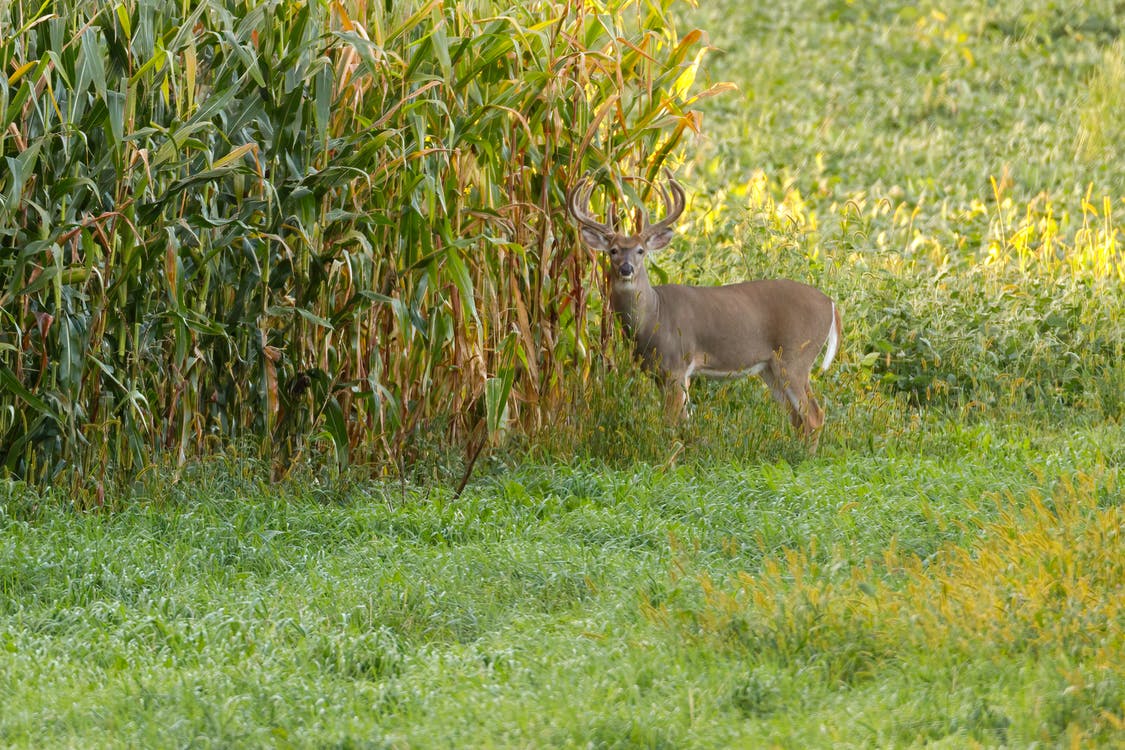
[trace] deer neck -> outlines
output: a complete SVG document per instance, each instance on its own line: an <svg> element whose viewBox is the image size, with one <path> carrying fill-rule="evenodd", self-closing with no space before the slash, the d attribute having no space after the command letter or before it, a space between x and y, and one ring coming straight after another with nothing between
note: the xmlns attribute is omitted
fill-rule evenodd
<svg viewBox="0 0 1125 750"><path fill-rule="evenodd" d="M655 326L659 308L659 296L643 271L627 282L616 280L611 283L611 300L615 311L628 333L635 338L643 336Z"/></svg>

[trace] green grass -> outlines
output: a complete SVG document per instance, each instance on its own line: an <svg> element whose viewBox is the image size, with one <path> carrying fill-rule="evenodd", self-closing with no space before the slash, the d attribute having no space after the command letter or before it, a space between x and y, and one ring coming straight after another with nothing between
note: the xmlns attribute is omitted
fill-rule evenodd
<svg viewBox="0 0 1125 750"><path fill-rule="evenodd" d="M783 5L706 3L686 16L706 30L718 53L708 67L714 79L736 81L740 94L708 101L706 136L691 162L722 173L726 185L747 179L754 168L791 178L805 193L846 198L863 191L873 200L886 197L939 206L946 198L964 203L991 198L990 179L1006 181L1006 191L1024 202L1045 191L1055 198L1080 198L1091 184L1096 198L1106 192L1118 200L1125 190L1120 139L1115 137L1125 102L1119 9L1109 0L1081 3L1059 3L1030 0L866 3L843 0L807 0Z"/></svg>
<svg viewBox="0 0 1125 750"><path fill-rule="evenodd" d="M463 495L453 496L464 462L439 439L415 441L405 479L375 480L312 461L283 483L269 482L270 468L236 455L166 471L161 464L104 497L108 512L77 512L64 492L0 484L0 745L7 747L944 747L1125 746L1125 545L1121 469L1125 459L1125 281L1120 220L1125 189L1119 128L1125 102L1117 15L1111 3L883 4L810 0L770 6L723 2L682 9L683 23L703 25L718 48L708 75L739 83L739 93L706 101L705 133L679 170L693 197L683 235L659 263L669 277L707 283L742 276L784 275L815 281L843 304L847 330L839 364L815 381L829 416L818 454L809 458L759 383L695 384L693 421L679 429L662 424L658 393L619 356L573 390L573 408L540 432L484 455Z"/></svg>
<svg viewBox="0 0 1125 750"><path fill-rule="evenodd" d="M155 475L134 491L141 500L117 513L76 515L56 499L8 488L0 517L0 743L9 746L671 747L905 745L926 739L954 744L1062 742L1070 731L1108 741L1125 696L1121 662L1101 663L1096 651L1016 642L975 660L941 643L930 653L914 642L865 644L854 618L830 609L791 632L768 624L806 615L810 587L834 585L843 593L850 571L876 565L870 582L887 587L882 602L902 587L882 562L892 542L901 566L986 541L998 509L1035 493L1066 502L1065 479L1086 472L1095 507L1115 507L1121 431L1079 422L1016 431L1010 425L932 417L917 433L867 450L826 445L822 456L797 463L687 461L666 470L645 463L618 468L593 461L492 467L455 500L447 489L365 483L324 488L309 479L272 487L235 460L194 467L176 486ZM777 611L745 609L747 574L763 575L773 560L783 560L773 591ZM1089 637L1109 648L1122 645L1121 620L1085 623ZM806 556L808 592L800 588L783 561L793 553ZM1105 539L1102 554L1122 555L1120 535Z"/></svg>

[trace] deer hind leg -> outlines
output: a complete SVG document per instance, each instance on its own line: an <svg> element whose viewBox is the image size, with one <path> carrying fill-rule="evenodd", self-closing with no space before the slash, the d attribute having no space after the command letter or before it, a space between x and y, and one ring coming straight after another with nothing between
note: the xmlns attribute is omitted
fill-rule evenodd
<svg viewBox="0 0 1125 750"><path fill-rule="evenodd" d="M665 413L668 420L674 422L688 419L690 415L688 390L690 382L689 376L665 376L662 383L665 393Z"/></svg>
<svg viewBox="0 0 1125 750"><path fill-rule="evenodd" d="M809 375L807 371L797 372L788 369L779 358L775 358L768 369L760 374L768 384L775 399L787 408L791 423L809 445L811 452L815 452L819 438L819 433L824 421L824 413L813 393L809 384Z"/></svg>
<svg viewBox="0 0 1125 750"><path fill-rule="evenodd" d="M820 435L824 422L824 411L817 401L810 387L806 384L805 388L807 408L805 415L803 434L810 448L810 452L815 453L818 445Z"/></svg>
<svg viewBox="0 0 1125 750"><path fill-rule="evenodd" d="M815 431L819 431L822 427L824 423L824 411L817 401L813 392L810 386L806 384L805 388L807 408L805 422L809 430Z"/></svg>
<svg viewBox="0 0 1125 750"><path fill-rule="evenodd" d="M767 385L773 397L789 416L791 424L799 430L802 423L799 411L791 394L784 381L780 380L771 369L767 369L758 374Z"/></svg>

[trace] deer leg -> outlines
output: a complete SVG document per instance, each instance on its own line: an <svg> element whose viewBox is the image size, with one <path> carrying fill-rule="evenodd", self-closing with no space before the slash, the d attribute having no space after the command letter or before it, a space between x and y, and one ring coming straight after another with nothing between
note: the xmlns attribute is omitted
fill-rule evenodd
<svg viewBox="0 0 1125 750"><path fill-rule="evenodd" d="M816 400L810 386L807 372L802 375L796 374L788 370L779 358L774 358L768 370L761 373L764 378L768 371L770 377L767 379L776 400L787 405L791 423L809 446L810 452L815 453L818 444L819 433L824 421L824 412Z"/></svg>
<svg viewBox="0 0 1125 750"><path fill-rule="evenodd" d="M794 427L798 429L802 437L810 443L811 448L815 450L818 433L824 418L823 411L814 396L806 376L797 381L797 377L790 380L784 387L793 407L792 415Z"/></svg>
<svg viewBox="0 0 1125 750"><path fill-rule="evenodd" d="M669 378L665 381L666 403L665 401L666 414L669 420L674 422L691 417L688 407L688 389L690 382L687 376L680 378Z"/></svg>
<svg viewBox="0 0 1125 750"><path fill-rule="evenodd" d="M783 382L779 380L771 369L767 369L758 374L767 385L773 397L789 416L791 423L795 429L800 429L802 421L797 407Z"/></svg>
<svg viewBox="0 0 1125 750"><path fill-rule="evenodd" d="M824 411L817 401L809 383L807 373L801 380L801 384L791 381L785 388L795 404L793 416L794 425L808 445L810 453L815 453L818 445L820 433L824 423Z"/></svg>
<svg viewBox="0 0 1125 750"><path fill-rule="evenodd" d="M802 431L804 438L808 444L810 453L816 452L821 432L824 422L824 411L817 401L810 387L806 383L805 390L807 407Z"/></svg>
<svg viewBox="0 0 1125 750"><path fill-rule="evenodd" d="M806 385L805 390L808 407L806 417L806 423L809 429L813 431L818 431L822 428L824 421L824 411L817 401L813 392L810 386Z"/></svg>

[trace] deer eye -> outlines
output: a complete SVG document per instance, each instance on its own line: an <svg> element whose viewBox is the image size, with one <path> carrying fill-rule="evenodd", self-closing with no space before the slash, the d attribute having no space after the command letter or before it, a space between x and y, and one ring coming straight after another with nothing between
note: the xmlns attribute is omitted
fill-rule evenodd
<svg viewBox="0 0 1125 750"><path fill-rule="evenodd" d="M615 256L618 252L618 248L614 247L611 247L609 251L609 252L611 256Z"/></svg>

